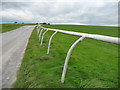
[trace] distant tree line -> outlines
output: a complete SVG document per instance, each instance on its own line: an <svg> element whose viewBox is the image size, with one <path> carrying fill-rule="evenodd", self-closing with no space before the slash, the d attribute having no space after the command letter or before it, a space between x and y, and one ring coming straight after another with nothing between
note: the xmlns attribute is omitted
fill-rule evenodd
<svg viewBox="0 0 120 90"><path fill-rule="evenodd" d="M46 23L47 22L39 23L39 24L50 25L50 23ZM18 24L18 22L15 21L14 24ZM25 24L23 21L21 24ZM37 22L36 24L38 24ZM20 23L19 24L20 24ZM35 24L35 23L34 23Z"/></svg>
<svg viewBox="0 0 120 90"><path fill-rule="evenodd" d="M18 24L18 22L14 22L14 24ZM21 24L24 24L24 22L21 23ZM20 23L19 24L20 24Z"/></svg>
<svg viewBox="0 0 120 90"><path fill-rule="evenodd" d="M50 23L43 22L45 23L41 23L39 24L50 25ZM36 24L38 24L37 22Z"/></svg>

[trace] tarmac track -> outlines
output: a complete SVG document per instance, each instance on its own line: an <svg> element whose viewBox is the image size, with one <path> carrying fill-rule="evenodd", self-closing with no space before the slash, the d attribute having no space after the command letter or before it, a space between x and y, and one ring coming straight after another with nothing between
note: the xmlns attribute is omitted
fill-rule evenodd
<svg viewBox="0 0 120 90"><path fill-rule="evenodd" d="M33 25L26 25L28 26L23 26L17 29L1 34L0 35L0 51L1 49L0 54L0 70L2 70L2 73L0 73L0 84L2 81L2 85L1 83L0 88L11 88L13 83L15 82L16 78L16 74L18 69L19 69L21 62L23 56L28 42L30 36L35 26ZM2 66L1 64L2 62Z"/></svg>

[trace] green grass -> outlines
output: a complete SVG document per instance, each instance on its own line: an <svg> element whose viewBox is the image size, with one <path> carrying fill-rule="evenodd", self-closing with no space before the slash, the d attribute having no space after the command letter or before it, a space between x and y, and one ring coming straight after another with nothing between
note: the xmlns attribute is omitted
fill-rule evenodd
<svg viewBox="0 0 120 90"><path fill-rule="evenodd" d="M0 24L0 33L2 33L10 31L18 28L25 25L36 25L34 24Z"/></svg>
<svg viewBox="0 0 120 90"><path fill-rule="evenodd" d="M60 33L57 33L53 38L49 55L46 54L47 50L48 41L50 37L53 33L53 31L50 31L46 33L44 40L43 46L40 46L40 44L38 41L38 36L36 32L36 30L34 30L30 38L22 63L17 75L17 79L13 86L15 88L117 88L118 86L118 45L105 42L86 38L80 43L75 47L70 58L67 72L65 80L65 83L63 84L60 83L61 76L64 63L67 52L70 47L79 37ZM85 26L80 26L80 28L83 28L87 26ZM73 29L71 30L76 31L76 29L77 28ZM62 29L62 25L57 27L61 27ZM70 28L67 25L66 28ZM91 26L91 30L93 30L92 28ZM97 33L97 28L96 31Z"/></svg>
<svg viewBox="0 0 120 90"><path fill-rule="evenodd" d="M104 26L96 26L82 25L44 25L45 27L58 29L67 30L78 32L84 33L95 34L107 35L108 36L118 37L118 27Z"/></svg>
<svg viewBox="0 0 120 90"><path fill-rule="evenodd" d="M0 24L0 33L2 33L2 24Z"/></svg>
<svg viewBox="0 0 120 90"><path fill-rule="evenodd" d="M20 27L24 25L22 24L0 24L0 33L2 33L10 31Z"/></svg>

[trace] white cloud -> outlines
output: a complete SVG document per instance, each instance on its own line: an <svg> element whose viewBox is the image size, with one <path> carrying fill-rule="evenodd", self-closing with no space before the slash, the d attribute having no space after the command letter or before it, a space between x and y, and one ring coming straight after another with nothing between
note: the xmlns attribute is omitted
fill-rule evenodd
<svg viewBox="0 0 120 90"><path fill-rule="evenodd" d="M40 22L63 23L75 23L92 24L103 24L109 25L116 24L117 26L118 19L117 21L118 14L117 9L118 11L118 5L117 7L118 1L119 0L48 0L29 0L29 3L28 0L4 0L2 6L3 7L1 17L2 15L3 21L4 22L12 22L16 21L21 22Z"/></svg>

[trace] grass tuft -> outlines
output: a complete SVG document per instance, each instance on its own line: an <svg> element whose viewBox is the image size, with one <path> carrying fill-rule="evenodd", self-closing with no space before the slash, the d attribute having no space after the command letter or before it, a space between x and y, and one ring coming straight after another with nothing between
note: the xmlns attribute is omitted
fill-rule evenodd
<svg viewBox="0 0 120 90"><path fill-rule="evenodd" d="M40 60L44 61L49 60L52 58L49 56L43 56L39 58L41 59Z"/></svg>

